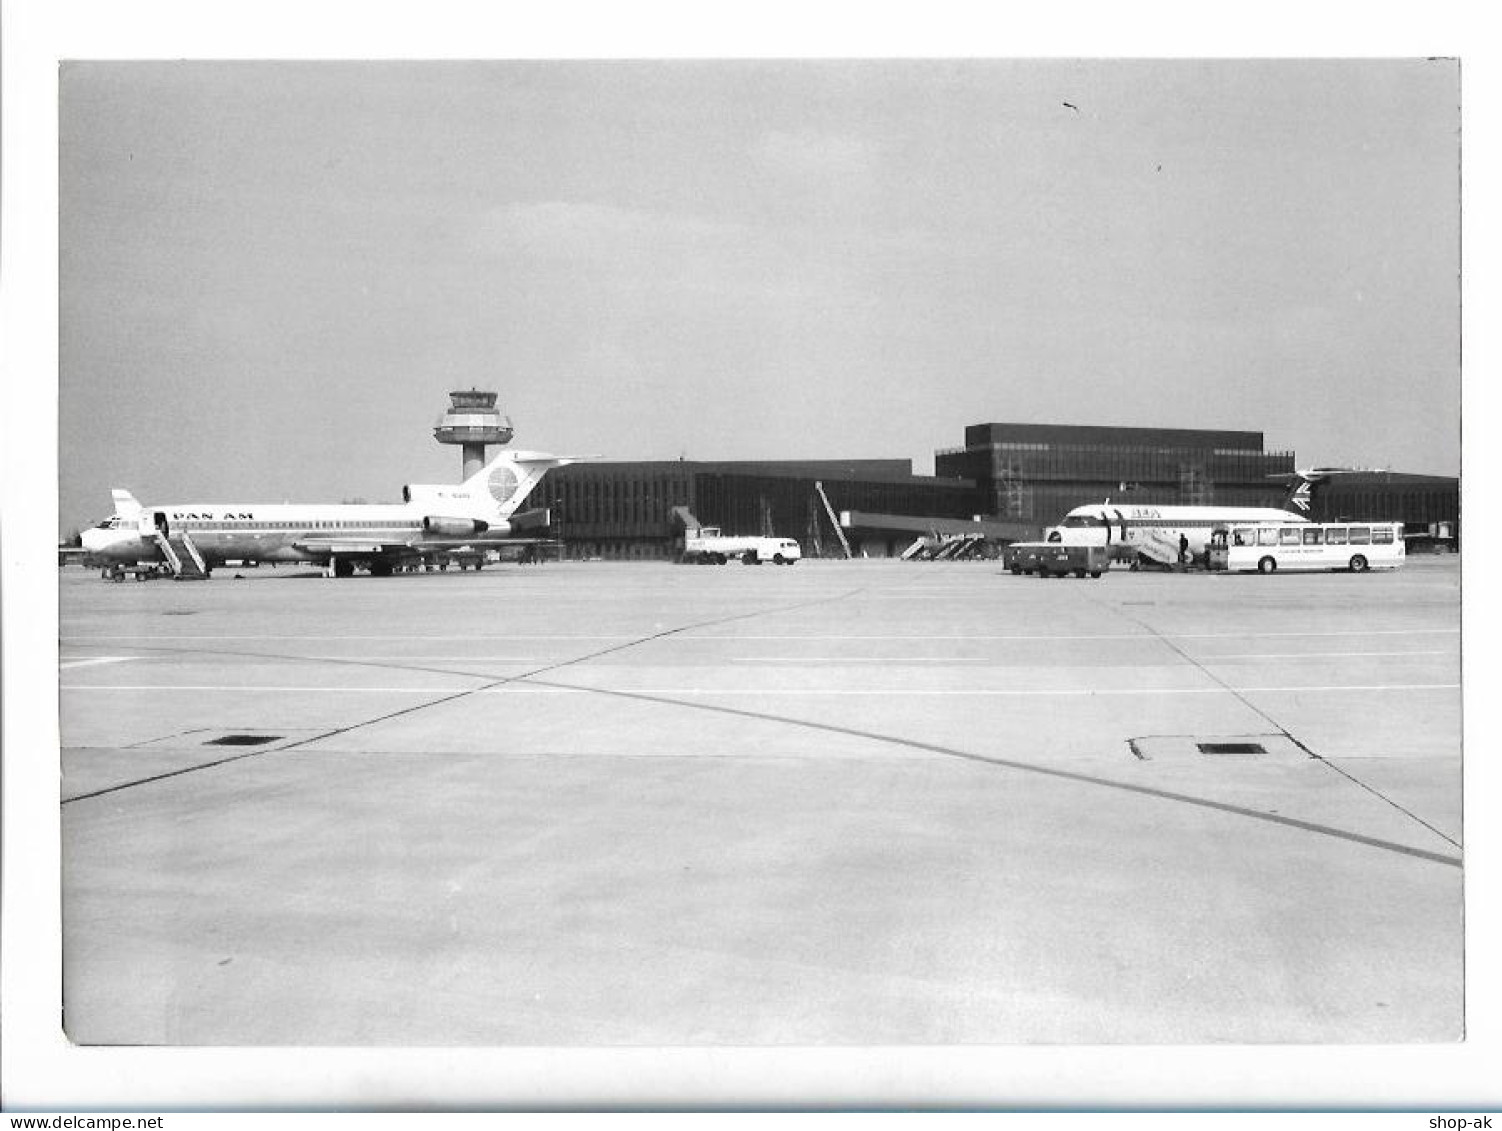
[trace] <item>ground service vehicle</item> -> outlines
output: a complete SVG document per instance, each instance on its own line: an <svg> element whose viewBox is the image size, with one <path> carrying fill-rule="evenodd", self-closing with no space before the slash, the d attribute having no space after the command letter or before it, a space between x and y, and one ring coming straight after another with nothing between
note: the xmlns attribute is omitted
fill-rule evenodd
<svg viewBox="0 0 1502 1131"><path fill-rule="evenodd" d="M1392 569L1401 566L1406 555L1402 523L1389 522L1336 522L1246 526L1238 525L1212 532L1208 566L1213 570L1272 573L1281 570L1347 570L1360 573L1372 569Z"/></svg>
<svg viewBox="0 0 1502 1131"><path fill-rule="evenodd" d="M796 540L774 537L722 535L716 526L686 532L682 561L702 564L723 564L736 557L746 564L759 564L769 561L779 565L793 565L801 558L801 548Z"/></svg>
<svg viewBox="0 0 1502 1131"><path fill-rule="evenodd" d="M1062 576L1071 572L1077 577L1099 578L1109 565L1109 548L1103 545L1073 544L1054 542L1030 542L1007 545L1003 551L1003 565L1014 574L1035 573L1039 576Z"/></svg>

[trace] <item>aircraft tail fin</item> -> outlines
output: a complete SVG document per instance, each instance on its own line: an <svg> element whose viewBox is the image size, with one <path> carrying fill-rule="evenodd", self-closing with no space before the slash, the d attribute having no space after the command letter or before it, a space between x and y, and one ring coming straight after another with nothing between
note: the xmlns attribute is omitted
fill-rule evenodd
<svg viewBox="0 0 1502 1131"><path fill-rule="evenodd" d="M1303 518L1313 518L1313 504L1316 493L1332 476L1368 473L1365 469L1332 467L1300 469L1290 473L1275 474L1268 478L1289 482L1289 490L1281 504L1282 509Z"/></svg>
<svg viewBox="0 0 1502 1131"><path fill-rule="evenodd" d="M516 511L550 469L597 457L589 456L556 456L546 453L526 451L504 451L462 485L473 492L488 494L495 502L497 515L507 518Z"/></svg>
<svg viewBox="0 0 1502 1131"><path fill-rule="evenodd" d="M127 489L113 488L112 494L114 513L122 517L131 518L138 516L142 509L141 505Z"/></svg>

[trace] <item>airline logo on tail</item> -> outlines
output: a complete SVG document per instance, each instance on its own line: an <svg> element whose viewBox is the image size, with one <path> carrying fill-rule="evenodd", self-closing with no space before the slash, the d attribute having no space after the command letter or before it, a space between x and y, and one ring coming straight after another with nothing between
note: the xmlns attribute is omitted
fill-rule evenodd
<svg viewBox="0 0 1502 1131"><path fill-rule="evenodd" d="M488 479L488 491L498 505L505 505L515 493L520 481L513 467L506 463L496 463L491 470Z"/></svg>
<svg viewBox="0 0 1502 1131"><path fill-rule="evenodd" d="M1290 481L1292 486L1282 506L1284 510L1303 516L1311 515L1314 492L1325 484L1332 476L1353 475L1368 473L1367 469L1332 467L1318 467L1271 475L1272 479Z"/></svg>
<svg viewBox="0 0 1502 1131"><path fill-rule="evenodd" d="M509 517L537 485L548 470L595 457L560 457L534 451L508 451L500 454L489 464L461 484L457 490L450 488L442 493L480 505L493 504L495 513L502 517ZM408 492L421 491L426 494L430 489L413 487Z"/></svg>

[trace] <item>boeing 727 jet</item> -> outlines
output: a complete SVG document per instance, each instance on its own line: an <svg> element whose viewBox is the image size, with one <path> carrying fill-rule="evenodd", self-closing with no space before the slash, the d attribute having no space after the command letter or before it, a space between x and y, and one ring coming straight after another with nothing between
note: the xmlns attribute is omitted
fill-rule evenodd
<svg viewBox="0 0 1502 1131"><path fill-rule="evenodd" d="M159 571L181 577L208 577L213 568L229 561L296 562L321 564L331 577L348 577L360 566L376 576L390 575L397 567L416 564L433 555L464 548L478 550L515 541L514 533L544 528L549 523L546 509L518 513L518 508L548 470L586 457L558 457L539 452L505 451L460 485L405 485L401 504L342 504L338 505L173 503L142 506L127 490L114 489L115 513L80 536L88 561L116 579L140 563L155 563Z"/></svg>

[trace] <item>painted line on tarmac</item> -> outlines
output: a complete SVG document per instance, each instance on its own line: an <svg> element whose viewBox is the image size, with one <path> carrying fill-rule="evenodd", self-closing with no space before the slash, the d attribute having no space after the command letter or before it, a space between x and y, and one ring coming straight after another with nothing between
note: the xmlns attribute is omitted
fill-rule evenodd
<svg viewBox="0 0 1502 1131"><path fill-rule="evenodd" d="M364 694L405 694L447 696L486 692L482 687L477 689L444 687L421 688L409 687L343 687L321 686L279 686L246 684L226 685L85 685L72 684L59 686L61 691L122 691L134 693L155 691L176 692L225 692L335 694L351 693ZM472 678L488 678L477 675Z"/></svg>
<svg viewBox="0 0 1502 1131"><path fill-rule="evenodd" d="M458 693L477 695L631 693L646 695L699 696L812 697L825 696L876 697L924 696L1053 697L1212 695L1263 693L1397 692L1459 690L1460 683L1364 685L1305 685L1233 687L1092 689L896 689L726 688L722 689L658 688L625 689L582 686L574 687L530 685L514 682L500 686L477 688L349 687L238 684L232 685L61 685L63 691L268 693L452 695Z"/></svg>
<svg viewBox="0 0 1502 1131"><path fill-rule="evenodd" d="M918 750L964 761L1129 793L1219 812L1353 843L1456 868L1464 866L1462 858L1297 818L1144 785L1084 773L961 750L912 739L809 720L782 717L734 707L657 698L650 692L599 690L599 694L668 706L679 706L765 722L784 723L801 728L859 738ZM1424 825L1443 839L1449 840L1430 826Z"/></svg>
<svg viewBox="0 0 1502 1131"><path fill-rule="evenodd" d="M295 640L314 641L347 640L371 641L376 640L424 640L445 642L475 640L588 640L639 639L639 634L622 633L610 634L557 634L535 635L512 633L475 633L432 635L398 634L226 634L215 633L194 634L118 634L90 635L87 640L177 640L200 641L239 640ZM83 642L72 638L64 638L64 642Z"/></svg>
<svg viewBox="0 0 1502 1131"><path fill-rule="evenodd" d="M996 657L921 657L902 655L884 657L818 656L728 657L731 663L810 663L833 664L874 663L994 663ZM1366 652L1266 653L1224 654L1200 657L1205 663L1227 659L1300 659L1366 657L1435 656L1455 656L1454 650L1413 650Z"/></svg>
<svg viewBox="0 0 1502 1131"><path fill-rule="evenodd" d="M709 626L824 603L822 599L779 608L742 612L695 624L657 630L644 637L624 637L624 643L612 644L584 657L559 660L525 673L494 678L482 675L467 676L462 673L449 673L465 678L477 678L486 681L479 687L413 689L425 696L426 701L394 709L372 718L340 727L272 749L250 751L201 766L189 767L135 781L129 781L81 795L61 799L64 805L120 792L146 784L241 760L288 753L324 740L397 719L475 695L496 691L516 682L634 647L658 639ZM334 690L379 691L385 694L408 693L409 689L388 690L364 688L338 689L322 688L317 693L325 695ZM217 686L202 689L220 691L235 689ZM839 596L852 596L862 592L857 588ZM160 690L160 684L138 690ZM252 691L266 690L259 687L250 687Z"/></svg>
<svg viewBox="0 0 1502 1131"><path fill-rule="evenodd" d="M1218 666L1211 661L1203 661L1193 656L1183 647L1138 617L1130 614L1122 614L1126 620L1162 637L1162 643L1174 653L1191 664L1217 685L1229 691L1247 708L1264 719L1291 742L1347 781L1372 795L1435 835L1460 849L1459 843L1412 810L1398 803L1396 799L1361 780L1332 761L1321 756L1292 734L1288 727L1274 718L1270 711L1247 696L1257 689L1237 688L1211 669Z"/></svg>
<svg viewBox="0 0 1502 1131"><path fill-rule="evenodd" d="M995 661L990 657L926 657L904 656L875 657L836 656L748 657L728 657L730 663L806 663L839 664L874 663L892 664L911 663L991 663Z"/></svg>
<svg viewBox="0 0 1502 1131"><path fill-rule="evenodd" d="M1179 639L1236 639L1344 637L1426 635L1440 634L1459 635L1459 628L1430 628L1426 629L1381 629L1268 632L1246 632L1230 630L1208 633L1152 633L1148 632L1075 634L958 634L944 635L926 634L796 635L789 633L770 635L686 635L681 639L736 641L750 640L803 641L829 641L894 640L941 643L972 640L992 640L1036 642L1094 640L1126 640L1154 642L1164 638Z"/></svg>
<svg viewBox="0 0 1502 1131"><path fill-rule="evenodd" d="M1251 653L1211 655L1196 657L1203 662L1210 663L1227 659L1306 659L1329 658L1427 656L1459 656L1451 648L1440 650L1412 650L1357 652L1276 653Z"/></svg>
<svg viewBox="0 0 1502 1131"><path fill-rule="evenodd" d="M105 664L130 661L139 658L132 656L115 656L113 657L98 657L87 659L64 661L59 664L60 669L66 669Z"/></svg>
<svg viewBox="0 0 1502 1131"><path fill-rule="evenodd" d="M1377 629L1248 633L1229 630L1210 633L1124 633L1063 635L1049 634L868 634L854 635L832 634L796 635L787 632L775 634L696 634L688 630L674 634L678 640L719 641L773 640L783 642L889 640L942 643L971 640L1027 641L1032 642L1094 640L1224 639L1233 636L1239 640L1271 638L1395 636L1444 634L1459 635L1460 628L1430 628L1426 629ZM474 633L435 635L387 634L336 635L213 634L131 634L91 635L87 639L67 637L63 642L79 644L100 640L201 641L243 640L365 641L380 640L474 641L481 640L645 640L638 634L564 634Z"/></svg>

